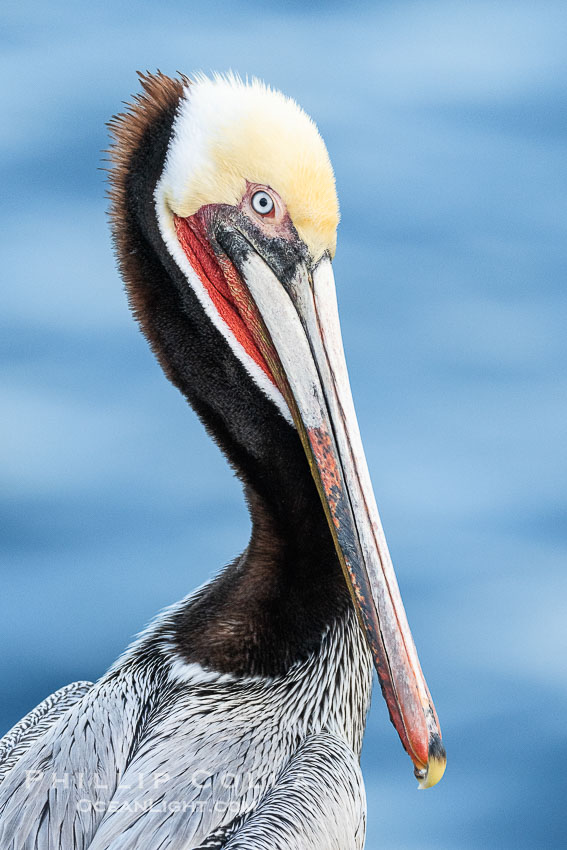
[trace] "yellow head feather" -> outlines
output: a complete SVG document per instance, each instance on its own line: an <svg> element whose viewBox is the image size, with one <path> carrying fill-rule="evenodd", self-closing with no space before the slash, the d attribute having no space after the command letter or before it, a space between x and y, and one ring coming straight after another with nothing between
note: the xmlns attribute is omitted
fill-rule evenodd
<svg viewBox="0 0 567 850"><path fill-rule="evenodd" d="M334 256L339 212L333 171L325 145L314 123L294 101L257 80L245 83L233 75L209 77L199 76L189 86L177 116L165 170L161 182L165 203L178 215L189 216L205 204L217 203L238 204L245 192L246 181L268 185L279 193L300 236L307 245L315 261L327 250Z"/></svg>

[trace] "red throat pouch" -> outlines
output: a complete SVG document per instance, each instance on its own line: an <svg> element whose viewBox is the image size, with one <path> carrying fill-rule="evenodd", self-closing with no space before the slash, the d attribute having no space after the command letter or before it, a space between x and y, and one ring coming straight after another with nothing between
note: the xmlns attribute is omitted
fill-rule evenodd
<svg viewBox="0 0 567 850"><path fill-rule="evenodd" d="M250 327L255 328L258 333L258 319L248 299L237 296L244 293L245 288L236 269L228 257L224 256L220 259L216 256L208 240L203 223L196 214L187 218L174 216L174 223L178 240L192 267L205 288L218 313L239 343L256 364L260 367L271 382L276 383L267 362L259 348Z"/></svg>

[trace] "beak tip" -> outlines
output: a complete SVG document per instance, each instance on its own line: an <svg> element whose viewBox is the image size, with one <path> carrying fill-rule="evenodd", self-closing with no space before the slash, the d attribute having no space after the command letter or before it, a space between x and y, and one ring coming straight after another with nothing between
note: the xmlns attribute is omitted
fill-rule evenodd
<svg viewBox="0 0 567 850"><path fill-rule="evenodd" d="M423 790L435 786L443 777L446 767L446 752L440 737L437 735L433 735L430 741L428 762L425 768L416 768L414 772L418 782L418 789Z"/></svg>

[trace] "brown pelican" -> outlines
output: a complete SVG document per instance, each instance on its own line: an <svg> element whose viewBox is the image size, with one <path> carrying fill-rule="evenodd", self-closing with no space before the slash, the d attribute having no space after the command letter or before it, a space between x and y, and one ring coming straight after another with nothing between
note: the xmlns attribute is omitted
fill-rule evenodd
<svg viewBox="0 0 567 850"><path fill-rule="evenodd" d="M170 79L161 74L142 76L143 93L112 124L111 174L112 226L117 256L134 314L168 377L183 392L242 480L253 528L247 550L209 583L161 614L96 684L77 682L49 697L7 735L0 746L0 847L4 850L71 848L98 850L187 850L191 848L295 848L303 850L348 850L364 846L365 804L359 758L374 664L389 713L423 788L437 783L446 763L438 723L408 626L371 487L350 391L341 340L332 269L339 215L332 166L317 128L296 103L258 81L245 83L232 76Z"/></svg>

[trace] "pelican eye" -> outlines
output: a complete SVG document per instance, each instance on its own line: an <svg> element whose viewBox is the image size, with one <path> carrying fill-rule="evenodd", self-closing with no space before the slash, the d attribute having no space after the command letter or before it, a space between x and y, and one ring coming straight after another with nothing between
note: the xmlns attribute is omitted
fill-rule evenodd
<svg viewBox="0 0 567 850"><path fill-rule="evenodd" d="M268 215L274 210L274 202L271 196L266 191L257 191L252 195L251 202L254 211L261 215Z"/></svg>

